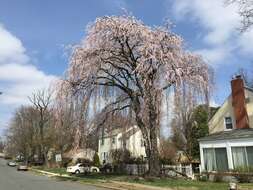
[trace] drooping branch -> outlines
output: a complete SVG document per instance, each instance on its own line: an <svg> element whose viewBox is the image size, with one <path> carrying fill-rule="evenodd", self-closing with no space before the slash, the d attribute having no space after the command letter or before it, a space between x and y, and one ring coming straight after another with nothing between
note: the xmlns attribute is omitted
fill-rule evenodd
<svg viewBox="0 0 253 190"><path fill-rule="evenodd" d="M177 35L162 27L150 27L145 25L134 17L126 16L99 17L95 22L89 26L86 37L74 51L70 62L70 66L67 73L67 81L69 81L71 87L76 92L82 92L89 96L88 101L94 102L94 108L97 103L96 100L101 98L102 109L98 110L108 113L120 112L124 110L128 114L134 113L133 115L136 123L140 129L145 140L147 157L150 161L150 169L151 173L159 172L158 157L157 140L159 132L162 102L164 92L173 87L179 92L182 88L182 84L185 80L190 87L201 94L208 88L210 80L209 75L209 68L199 56L183 50L183 40Z"/></svg>

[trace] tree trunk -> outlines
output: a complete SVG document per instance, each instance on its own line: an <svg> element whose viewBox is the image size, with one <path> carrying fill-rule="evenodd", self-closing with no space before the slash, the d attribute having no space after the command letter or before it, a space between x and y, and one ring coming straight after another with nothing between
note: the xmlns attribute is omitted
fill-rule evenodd
<svg viewBox="0 0 253 190"><path fill-rule="evenodd" d="M148 159L149 169L148 174L151 176L158 176L160 172L159 156L158 147L158 142L157 144L158 138L157 133L152 130L150 132L149 146L146 146L146 152Z"/></svg>
<svg viewBox="0 0 253 190"><path fill-rule="evenodd" d="M149 155L149 175L154 176L158 176L160 172L159 153L158 148L159 128L159 121L160 117L159 113L160 101L160 96L159 98L160 93L152 90L154 88L150 88L147 92L147 97L145 98L145 102L147 106L148 110L148 129L150 130L149 135L149 143L150 141L149 150L150 148Z"/></svg>
<svg viewBox="0 0 253 190"><path fill-rule="evenodd" d="M146 122L144 122L139 110L140 110L140 105L138 99L135 101L134 105L134 109L136 116L136 121L139 128L141 129L143 137L145 141L145 148L146 154L148 161L149 169L147 174L151 176L158 176L160 172L159 156L158 145L158 131L159 126L158 119L158 115L156 110L156 106L153 101L154 99L149 96L149 97L145 102L148 108L148 118Z"/></svg>

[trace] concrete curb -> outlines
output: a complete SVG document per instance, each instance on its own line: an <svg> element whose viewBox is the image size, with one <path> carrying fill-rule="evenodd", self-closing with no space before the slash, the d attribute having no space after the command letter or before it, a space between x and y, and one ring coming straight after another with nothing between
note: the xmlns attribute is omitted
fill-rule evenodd
<svg viewBox="0 0 253 190"><path fill-rule="evenodd" d="M73 177L66 174L61 175L61 174L54 173L45 171L44 170L40 170L32 168L29 168L30 171L34 171L35 172L40 173L47 176L48 177L60 177L69 178L73 178ZM113 187L106 185L95 183L84 182L80 181L75 181L77 182L89 185L98 187L103 188L115 190L129 190L129 189L114 187Z"/></svg>
<svg viewBox="0 0 253 190"><path fill-rule="evenodd" d="M132 183L126 182L115 181L111 180L107 182L102 180L101 179L101 183L92 183L80 181L77 180L77 182L85 184L102 188L110 189L115 190L139 190L137 189L146 190L174 190L170 188L158 187L141 184ZM73 177L66 174L60 174L49 172L43 170L33 169L35 168L30 168L30 170L36 172L40 173L49 177L60 177L72 179L71 178L75 179ZM118 187L116 187L112 185L120 186Z"/></svg>

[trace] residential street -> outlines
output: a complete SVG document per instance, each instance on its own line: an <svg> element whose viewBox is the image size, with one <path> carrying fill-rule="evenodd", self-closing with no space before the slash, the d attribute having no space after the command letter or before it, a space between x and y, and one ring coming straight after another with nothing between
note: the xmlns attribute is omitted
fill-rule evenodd
<svg viewBox="0 0 253 190"><path fill-rule="evenodd" d="M77 190L106 190L101 188L100 188L82 184L80 184L76 182L71 182L59 181L43 176L37 175L31 172L19 172L14 168L10 167L6 165L6 160L0 159L0 190L72 190L70 189Z"/></svg>

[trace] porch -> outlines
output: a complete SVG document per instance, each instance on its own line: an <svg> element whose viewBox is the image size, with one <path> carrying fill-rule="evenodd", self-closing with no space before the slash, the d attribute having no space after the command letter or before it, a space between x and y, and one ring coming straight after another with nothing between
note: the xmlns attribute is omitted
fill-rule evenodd
<svg viewBox="0 0 253 190"><path fill-rule="evenodd" d="M210 135L199 140L200 144L200 156L201 160L200 171L203 172L225 172L230 171L249 170L253 170L253 129L234 129L236 130L225 131L218 133Z"/></svg>

